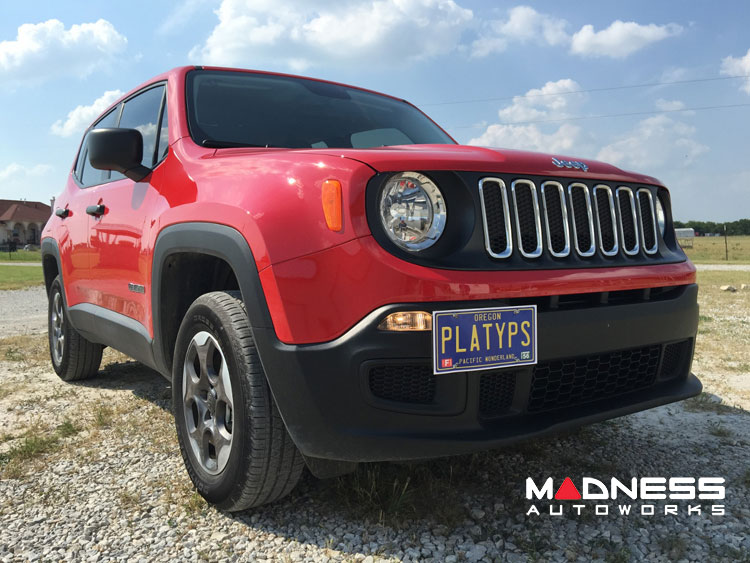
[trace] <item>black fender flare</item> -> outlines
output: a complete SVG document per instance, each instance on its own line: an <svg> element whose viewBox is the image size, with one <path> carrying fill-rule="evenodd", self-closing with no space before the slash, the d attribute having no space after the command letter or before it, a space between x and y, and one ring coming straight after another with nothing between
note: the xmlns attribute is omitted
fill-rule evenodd
<svg viewBox="0 0 750 563"><path fill-rule="evenodd" d="M45 258L48 256L52 256L57 264L58 275L62 278L63 276L63 272L61 263L59 247L57 242L58 241L51 237L44 237L41 241L42 264L44 273L46 290L49 291L49 285L53 280L47 280L47 276L44 268ZM63 282L63 296L65 299L65 285Z"/></svg>
<svg viewBox="0 0 750 563"><path fill-rule="evenodd" d="M159 233L153 250L151 285L151 297L153 332L153 349L154 359L159 371L171 380L171 366L168 358L172 355L167 352L160 312L160 290L164 267L170 255L178 253L187 252L211 255L224 260L233 270L246 308L252 330L263 328L274 328L259 277L253 253L245 237L236 229L222 224L203 222L188 222L168 226ZM258 350L262 363L262 350Z"/></svg>

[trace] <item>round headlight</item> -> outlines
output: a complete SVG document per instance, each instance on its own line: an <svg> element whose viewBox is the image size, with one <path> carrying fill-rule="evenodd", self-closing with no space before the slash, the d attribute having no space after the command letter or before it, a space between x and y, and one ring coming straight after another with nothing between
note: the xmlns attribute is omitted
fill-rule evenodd
<svg viewBox="0 0 750 563"><path fill-rule="evenodd" d="M425 176L416 172L403 172L395 175L388 180L382 192L380 200L380 214L383 227L392 241L405 250L414 252L426 249L435 244L445 229L447 213L444 198L435 183Z"/></svg>
<svg viewBox="0 0 750 563"><path fill-rule="evenodd" d="M655 197L655 208L656 216L658 227L663 237L665 235L666 225L666 218L664 208L662 203L659 197Z"/></svg>

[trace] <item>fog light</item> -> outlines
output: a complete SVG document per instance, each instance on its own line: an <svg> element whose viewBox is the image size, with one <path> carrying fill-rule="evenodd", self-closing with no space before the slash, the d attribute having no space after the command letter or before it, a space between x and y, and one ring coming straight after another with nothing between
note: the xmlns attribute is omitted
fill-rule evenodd
<svg viewBox="0 0 750 563"><path fill-rule="evenodd" d="M404 311L390 314L380 322L377 329L391 331L432 331L432 314L422 311Z"/></svg>

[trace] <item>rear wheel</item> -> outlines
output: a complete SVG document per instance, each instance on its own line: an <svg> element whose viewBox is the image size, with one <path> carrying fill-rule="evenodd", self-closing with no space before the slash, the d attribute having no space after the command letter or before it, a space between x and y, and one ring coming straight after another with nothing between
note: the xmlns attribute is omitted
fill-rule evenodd
<svg viewBox="0 0 750 563"><path fill-rule="evenodd" d="M55 371L62 380L69 381L87 379L97 374L101 362L103 346L88 341L71 326L67 319L67 311L65 306L61 276L57 276L50 287L48 313L48 335L51 359Z"/></svg>
<svg viewBox="0 0 750 563"><path fill-rule="evenodd" d="M180 448L189 474L199 493L210 502L225 510L238 511L280 499L291 491L299 479L304 464L303 459L287 432L272 396L256 350L245 308L238 292L213 292L197 298L185 315L177 337L173 366L173 403Z"/></svg>

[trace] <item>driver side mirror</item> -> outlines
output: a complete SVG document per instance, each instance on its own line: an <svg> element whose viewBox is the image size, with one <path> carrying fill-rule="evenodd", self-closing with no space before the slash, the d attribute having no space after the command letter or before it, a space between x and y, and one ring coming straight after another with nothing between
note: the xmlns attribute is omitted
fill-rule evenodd
<svg viewBox="0 0 750 563"><path fill-rule="evenodd" d="M143 151L143 138L141 133L135 129L103 128L90 131L88 138L88 157L92 167L101 170L111 170L121 173L130 179L137 182L143 180L152 170L142 165Z"/></svg>

